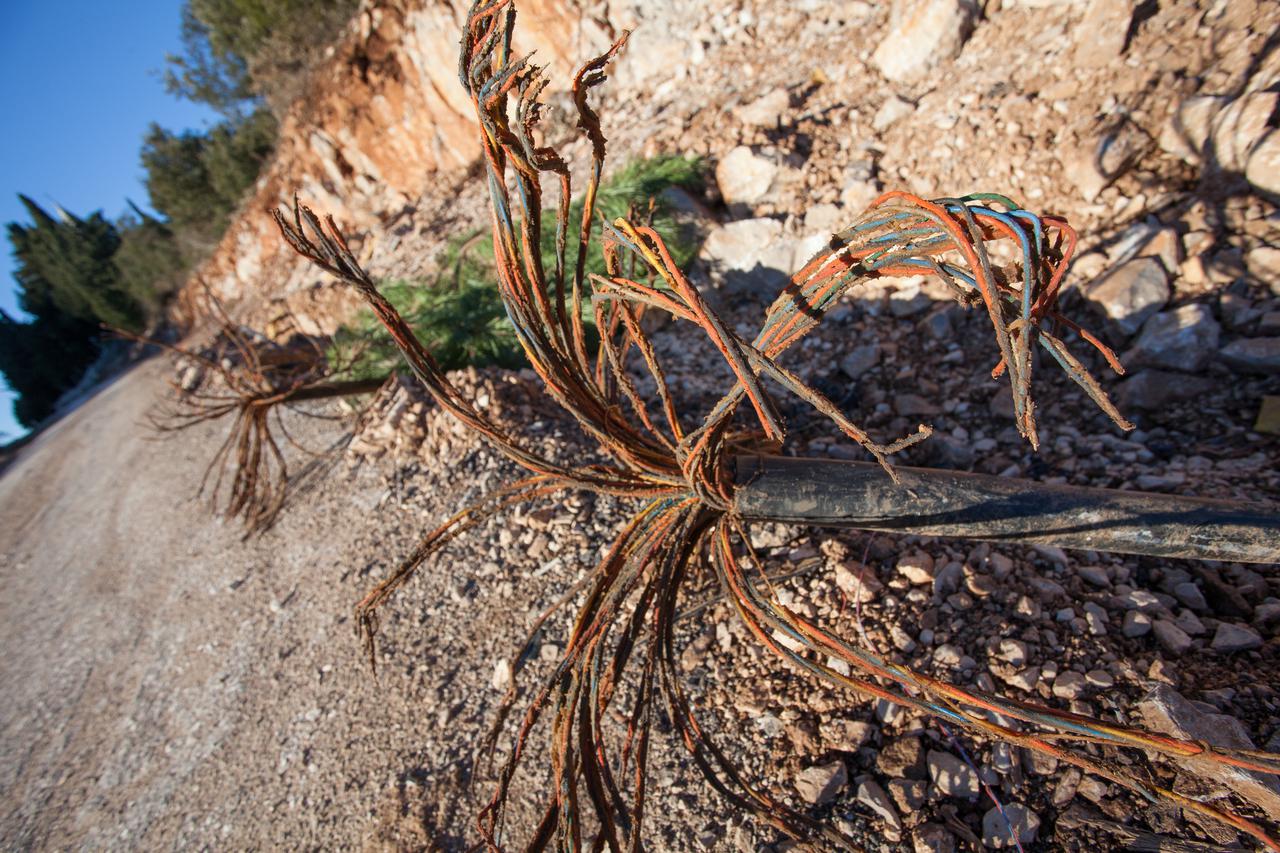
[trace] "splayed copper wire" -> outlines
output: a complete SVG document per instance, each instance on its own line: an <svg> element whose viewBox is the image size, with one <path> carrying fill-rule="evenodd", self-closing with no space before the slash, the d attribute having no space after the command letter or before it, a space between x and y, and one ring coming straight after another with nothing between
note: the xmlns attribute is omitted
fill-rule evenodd
<svg viewBox="0 0 1280 853"><path fill-rule="evenodd" d="M342 366L328 363L323 348L312 338L296 335L292 346L282 346L235 323L220 300L205 291L206 312L218 328L212 344L198 349L113 330L117 335L162 348L172 354L178 362L194 369L197 380L188 384L171 380L173 397L147 416L150 427L161 434L185 430L205 423L229 419L228 432L205 468L198 492L207 496L215 513L243 524L246 536L264 532L274 524L289 497L290 471L285 445L313 458L325 455L297 443L285 425L281 411L307 401L367 393L378 389L386 380L333 381Z"/></svg>
<svg viewBox="0 0 1280 853"><path fill-rule="evenodd" d="M1042 347L1120 428L1130 428L1056 329L1074 329L1119 371L1115 354L1060 313L1057 298L1077 237L1062 218L1035 215L1002 196L984 194L928 201L903 192L886 193L801 269L766 312L759 332L749 342L727 326L673 262L660 234L622 218L603 226L607 274L586 277L582 260L595 227L592 200L603 169L606 141L586 97L626 38L583 67L573 82L574 100L592 151L574 265L567 259L571 174L557 152L533 144L542 71L510 53L514 8L509 0L475 4L463 32L459 73L477 114L491 204L497 286L530 363L552 396L599 445L609 464L567 465L545 458L496 425L460 393L352 255L332 218L323 221L303 205L274 213L283 235L297 252L357 289L387 328L412 369L439 404L532 474L446 521L357 606L358 622L372 659L377 608L446 542L516 502L573 488L637 499L639 507L584 583L583 597L563 657L525 706L491 800L478 817L481 837L494 850L508 843L504 822L517 766L530 756L529 736L540 719L550 719L550 763L543 815L527 844L530 849L640 849L647 797L646 760L658 702L663 700L676 735L710 783L732 803L796 839L844 850L851 842L744 775L696 717L679 675L674 631L680 592L692 573L710 573L752 636L798 670L862 697L883 699L923 712L955 728L1055 757L1132 790L1224 822L1274 847L1266 830L1250 820L1159 786L1131 768L1090 753L1089 745L1100 744L1269 772L1280 768L1274 755L1225 751L950 684L898 664L838 637L785 606L752 573L763 567L735 510L729 463L736 452L778 446L786 431L764 378L810 403L893 475L890 456L930 435L927 426L891 442L877 442L824 396L777 363L780 355L815 328L840 295L874 275L937 275L965 305L982 305L992 326L995 368L1011 385L1018 430L1036 445L1032 350ZM736 381L696 426L683 419L641 318L656 309L695 325L720 352ZM545 171L560 183L554 270L545 269L538 248L543 225L541 175ZM629 371L637 360L655 382L655 400L644 399ZM588 293L599 342L591 352L580 317ZM1018 261L998 269L990 253L999 244L1014 246ZM632 683L630 708L615 708L624 676ZM497 715L500 725L518 699L514 687ZM616 734L608 721L619 716L626 724Z"/></svg>

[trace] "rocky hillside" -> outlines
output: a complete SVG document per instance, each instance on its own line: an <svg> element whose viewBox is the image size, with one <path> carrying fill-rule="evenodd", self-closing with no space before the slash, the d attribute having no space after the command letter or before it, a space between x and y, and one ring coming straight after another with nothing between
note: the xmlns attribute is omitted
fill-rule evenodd
<svg viewBox="0 0 1280 853"><path fill-rule="evenodd" d="M714 171L705 197L686 200L706 235L693 276L736 326L755 324L768 301L816 240L824 240L884 189L904 188L925 196L1006 193L1030 208L1065 215L1082 234L1068 308L1123 354L1127 376L1107 376L1105 386L1139 426L1122 435L1063 379L1045 379L1042 450L1033 454L1010 425L1011 400L990 377L979 316L939 302L927 281L888 278L853 294L787 366L829 392L876 436L897 436L923 420L937 433L906 461L1050 481L1280 503L1280 443L1262 402L1280 393L1280 5L1249 0L620 1L521 3L521 31L564 84L574 66L625 28L636 29L600 101L614 165L656 152L702 155ZM764 527L754 544L795 578L780 594L889 657L939 677L1196 738L1280 749L1280 586L1273 575L1244 566ZM1210 850L1237 841L1235 833L1166 806L1151 806L1103 780L1003 745L971 744L972 758L924 717L810 687L761 651L721 601L688 622L680 644L695 699L714 711L751 770L782 795L881 849L1114 849L1130 842ZM279 157L204 274L206 282L250 308L268 314L282 298L319 329L350 308L327 282L286 255L262 211L298 191L358 237L376 276L412 276L426 270L449 235L484 221L481 187L471 178L470 120L453 75L459 3L369 4L286 125ZM405 738L431 757L477 735L505 686L506 641L518 639L511 609L561 594L623 515L610 500L512 513L460 545L388 614L388 651L380 666L404 679L396 701L428 701L440 722L406 727ZM391 485L380 505L401 511L407 528L444 516L475 488L509 471L410 385L388 392L372 411L350 454L377 463ZM655 815L655 847L760 850L779 838L737 818L727 826L720 805L688 766L662 751L656 774L664 808ZM464 379L495 415L528 426L552 454L589 451L571 433L526 375L491 371ZM409 826L463 849L468 819L443 814L456 804L469 813L471 792L415 794L403 776L388 835ZM654 336L674 386L697 404L724 390L685 330L672 327ZM800 406L786 412L796 451L842 459L851 451ZM1203 789L1169 762L1151 770L1163 784L1213 800L1228 796L1221 784ZM1280 791L1272 780L1246 779L1251 815L1275 814ZM414 662L438 644L467 671L447 676ZM549 673L564 624L549 625L538 666ZM546 127L548 139L571 140L563 109ZM289 778L328 793L329 775ZM430 831L411 818L418 808L439 816ZM989 787L1008 809L1008 824L983 793ZM512 636L473 637L477 623ZM566 141L565 152L580 162L585 145Z"/></svg>
<svg viewBox="0 0 1280 853"><path fill-rule="evenodd" d="M578 62L603 48L622 28L636 31L603 97L614 159L663 152L701 154L715 164L725 218L770 220L736 227L754 249L732 263L790 270L799 241L826 233L885 188L905 188L927 196L996 189L1037 208L1067 215L1094 250L1077 264L1076 282L1089 282L1117 261L1159 253L1166 286L1186 291L1237 280L1243 270L1275 271L1276 257L1256 244L1274 199L1280 138L1272 128L1280 63L1268 40L1279 15L1273 3L996 0L918 0L891 5L810 0L793 4L533 1L521 4L520 50L536 50L563 87ZM334 313L322 281L286 256L264 211L297 193L371 243L364 248L378 274L420 272L444 236L480 216L478 187L465 179L477 149L453 63L464 1L370 0L283 126L279 154L200 278L229 300L257 302L287 295L298 313L328 326ZM732 241L709 246L713 259L738 251ZM569 133L552 119L547 133Z"/></svg>
<svg viewBox="0 0 1280 853"><path fill-rule="evenodd" d="M355 236L381 237L405 228L405 222L432 217L441 200L459 185L478 152L471 109L457 80L456 59L459 28L470 3L462 1L372 0L363 5L345 35L311 77L304 97L283 121L277 154L214 255L196 275L227 302L257 304L287 296L301 318L329 326L343 304L311 291L326 288L287 251L266 211L289 201L295 192L319 211L332 215ZM572 74L579 59L608 44L608 34L587 9L573 0L532 0L521 5L523 16L517 51L534 51L563 77Z"/></svg>

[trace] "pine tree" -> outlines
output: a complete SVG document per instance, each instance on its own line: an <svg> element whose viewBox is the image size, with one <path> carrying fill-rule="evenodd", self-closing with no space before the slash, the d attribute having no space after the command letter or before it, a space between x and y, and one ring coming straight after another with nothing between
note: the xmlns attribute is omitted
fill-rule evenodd
<svg viewBox="0 0 1280 853"><path fill-rule="evenodd" d="M14 405L14 417L24 426L34 427L52 412L59 397L78 382L84 371L97 355L97 325L76 319L53 309L50 313L36 317L32 322L22 323L0 309L0 368L10 389L18 395Z"/></svg>
<svg viewBox="0 0 1280 853"><path fill-rule="evenodd" d="M46 303L52 303L60 311L85 321L103 323L127 329L141 329L146 316L139 303L120 287L118 272L112 259L120 244L120 237L113 224L98 211L82 219L62 210L57 220L28 197L19 195L34 223L31 227L10 222L9 235L17 265L15 276L22 288L21 305L26 312L40 316Z"/></svg>
<svg viewBox="0 0 1280 853"><path fill-rule="evenodd" d="M158 312L163 302L181 286L188 267L175 234L169 225L149 215L130 202L132 213L121 218L116 225L122 241L113 259L118 271L121 288L153 314Z"/></svg>
<svg viewBox="0 0 1280 853"><path fill-rule="evenodd" d="M122 287L114 257L122 242L115 226L98 212L82 219L60 210L55 218L26 196L19 196L32 220L31 224L11 223L6 227L14 256L19 306L33 319L25 322L0 311L0 369L12 391L19 395L15 405L15 417L26 426L33 426L49 415L61 394L75 385L97 354L101 322L132 330L142 328L145 314L141 304Z"/></svg>
<svg viewBox="0 0 1280 853"><path fill-rule="evenodd" d="M274 145L275 122L269 111L259 110L244 119L219 123L205 133L191 132L173 133L153 123L144 143L140 158L146 174L144 181L153 208L165 216L176 235L188 262L196 262L216 245L245 193L251 188Z"/></svg>

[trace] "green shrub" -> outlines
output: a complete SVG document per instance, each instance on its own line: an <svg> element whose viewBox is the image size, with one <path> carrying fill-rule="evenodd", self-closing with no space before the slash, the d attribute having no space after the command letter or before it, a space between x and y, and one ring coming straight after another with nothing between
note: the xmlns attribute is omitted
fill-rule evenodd
<svg viewBox="0 0 1280 853"><path fill-rule="evenodd" d="M493 262L492 238L486 229L451 240L438 260L439 273L430 281L393 281L379 287L446 370L493 365L516 367L526 363L498 293ZM603 182L597 194L596 211L608 221L628 214L632 206L647 212L650 198L655 202L653 223L660 233L683 235L668 245L678 265L686 266L696 250L696 240L675 222L669 201L661 194L671 187L697 188L704 179L703 166L697 159L668 156L633 162ZM336 333L328 357L335 370L354 379L387 375L399 365L399 353L388 334L373 316L363 311L359 318ZM582 202L579 198L571 206L566 268L572 272L575 261L577 226L582 217ZM547 227L542 235L541 254L549 279L555 268L555 227ZM595 239L589 244L584 268L588 274L605 272L601 240ZM590 304L579 306L588 328L593 323ZM543 218L554 222L554 212Z"/></svg>

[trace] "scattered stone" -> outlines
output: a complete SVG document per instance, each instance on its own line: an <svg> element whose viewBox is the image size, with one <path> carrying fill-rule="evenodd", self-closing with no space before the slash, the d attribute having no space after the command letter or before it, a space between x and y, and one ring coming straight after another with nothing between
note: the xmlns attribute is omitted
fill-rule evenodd
<svg viewBox="0 0 1280 853"><path fill-rule="evenodd" d="M909 417L929 417L941 413L941 408L932 402L917 394L905 393L894 395L893 402L894 411L898 414Z"/></svg>
<svg viewBox="0 0 1280 853"><path fill-rule="evenodd" d="M1021 595L1015 604L1014 609L1014 615L1027 621L1034 622L1038 621L1041 617L1042 609L1040 602L1026 595Z"/></svg>
<svg viewBox="0 0 1280 853"><path fill-rule="evenodd" d="M1029 692L1034 689L1040 678L1041 670L1039 666L1032 666L1030 668L1012 673L1002 679L1009 685Z"/></svg>
<svg viewBox="0 0 1280 853"><path fill-rule="evenodd" d="M892 625L889 629L889 633L890 639L895 648L905 653L911 653L917 648L917 644L914 638L905 629L898 625Z"/></svg>
<svg viewBox="0 0 1280 853"><path fill-rule="evenodd" d="M1110 578L1105 568L1101 566L1092 565L1094 566L1081 566L1076 568L1077 573L1083 579L1094 586L1105 588L1111 586Z"/></svg>
<svg viewBox="0 0 1280 853"><path fill-rule="evenodd" d="M1075 185L1083 200L1090 203L1112 182L1126 172L1135 160L1146 151L1150 144L1150 138L1132 123L1126 121L1114 126L1097 137L1088 137L1075 145L1065 145L1059 155L1059 161L1067 178Z"/></svg>
<svg viewBox="0 0 1280 853"><path fill-rule="evenodd" d="M915 111L915 105L909 101L894 95L886 99L877 112L872 122L873 129L877 132L882 132L901 119L909 115Z"/></svg>
<svg viewBox="0 0 1280 853"><path fill-rule="evenodd" d="M1118 387L1115 396L1117 405L1124 411L1138 409L1150 411L1158 411L1173 403L1182 402L1199 398L1213 391L1217 386L1215 382L1202 376L1191 376L1146 368L1123 381Z"/></svg>
<svg viewBox="0 0 1280 853"><path fill-rule="evenodd" d="M998 742L992 746L989 766L1000 774L1007 774L1011 772L1016 763L1012 748L1008 743Z"/></svg>
<svg viewBox="0 0 1280 853"><path fill-rule="evenodd" d="M1023 750L1022 755L1024 768L1033 775L1048 777L1055 774L1058 766L1058 761L1055 757L1031 750ZM1072 703L1072 710L1076 710L1077 703Z"/></svg>
<svg viewBox="0 0 1280 853"><path fill-rule="evenodd" d="M1086 286L1085 295L1108 319L1112 329L1125 337L1131 336L1153 315L1168 302L1170 294L1167 274L1159 260L1148 256L1131 260L1117 266L1100 278Z"/></svg>
<svg viewBox="0 0 1280 853"><path fill-rule="evenodd" d="M856 752L870 741L877 729L874 725L866 722L843 719L827 720L821 727L822 740L827 749L846 752Z"/></svg>
<svg viewBox="0 0 1280 853"><path fill-rule="evenodd" d="M1034 575L1028 579L1028 583L1042 602L1051 602L1066 595L1066 590L1062 585L1048 578Z"/></svg>
<svg viewBox="0 0 1280 853"><path fill-rule="evenodd" d="M993 594L1000 586L996 578L991 575L976 572L965 577L965 586L975 597L985 598Z"/></svg>
<svg viewBox="0 0 1280 853"><path fill-rule="evenodd" d="M1251 185L1274 195L1280 195L1280 131L1272 130L1261 139L1250 154L1246 167L1246 178ZM1278 292L1277 285L1273 279L1272 288L1273 292Z"/></svg>
<svg viewBox="0 0 1280 853"><path fill-rule="evenodd" d="M977 798L979 791L979 780L977 774L960 759L946 752L932 750L928 752L928 770L930 779L938 790L948 796L972 799Z"/></svg>
<svg viewBox="0 0 1280 853"><path fill-rule="evenodd" d="M1101 689L1108 689L1114 686L1115 680L1113 676L1105 670L1095 669L1086 673L1085 678L1089 685Z"/></svg>
<svg viewBox="0 0 1280 853"><path fill-rule="evenodd" d="M1098 804L1103 803L1110 793L1110 787L1106 781L1089 775L1078 782L1077 790L1080 795L1091 802Z"/></svg>
<svg viewBox="0 0 1280 853"><path fill-rule="evenodd" d="M1131 639L1139 637L1144 637L1151 632L1151 616L1136 610L1130 610L1124 617L1124 624L1120 626L1120 633Z"/></svg>
<svg viewBox="0 0 1280 853"><path fill-rule="evenodd" d="M1239 248L1230 247L1214 252L1205 267L1207 278L1213 285L1228 285L1247 275L1243 254Z"/></svg>
<svg viewBox="0 0 1280 853"><path fill-rule="evenodd" d="M900 738L885 745L877 757L876 767L883 775L893 778L906 778L919 779L925 777L925 755L920 738L915 736Z"/></svg>
<svg viewBox="0 0 1280 853"><path fill-rule="evenodd" d="M935 565L932 557L924 551L917 551L899 559L895 570L913 584L920 585L933 583Z"/></svg>
<svg viewBox="0 0 1280 853"><path fill-rule="evenodd" d="M893 827L900 828L901 822L888 796L880 785L868 778L861 782L857 787L856 796L857 801L867 806L874 812Z"/></svg>
<svg viewBox="0 0 1280 853"><path fill-rule="evenodd" d="M1108 617L1105 610L1095 602L1087 601L1083 606L1086 621L1090 634L1097 636L1104 636L1107 632Z"/></svg>
<svg viewBox="0 0 1280 853"><path fill-rule="evenodd" d="M1172 664L1166 661L1162 658L1157 657L1151 664L1147 672L1147 678L1151 680L1156 681L1173 686L1177 684L1177 674Z"/></svg>
<svg viewBox="0 0 1280 853"><path fill-rule="evenodd" d="M754 717L754 721L757 726L765 737L771 739L781 736L785 731L785 725L778 717L772 714L764 713Z"/></svg>
<svg viewBox="0 0 1280 853"><path fill-rule="evenodd" d="M1227 104L1214 118L1211 143L1212 167L1229 172L1246 173L1251 157L1267 134L1267 125L1276 108L1278 96L1275 92L1251 92L1243 95Z"/></svg>
<svg viewBox="0 0 1280 853"><path fill-rule="evenodd" d="M924 823L915 830L912 840L915 853L955 853L956 843L954 835L941 825L933 823Z"/></svg>
<svg viewBox="0 0 1280 853"><path fill-rule="evenodd" d="M798 774L795 781L796 788L803 800L812 805L823 805L833 800L847 784L847 771L842 761L836 761L826 764L808 768Z"/></svg>
<svg viewBox="0 0 1280 853"><path fill-rule="evenodd" d="M1268 602L1260 605L1255 609L1253 621L1257 626L1267 626L1275 622L1280 622L1280 602Z"/></svg>
<svg viewBox="0 0 1280 853"><path fill-rule="evenodd" d="M719 282L728 294L755 294L771 300L788 283L794 246L782 236L782 223L768 217L735 221L713 229L704 242L699 257L700 262L707 267L713 280Z"/></svg>
<svg viewBox="0 0 1280 853"><path fill-rule="evenodd" d="M795 753L801 755L814 755L820 750L817 728L812 719L808 718L801 718L786 725L786 732L791 742Z"/></svg>
<svg viewBox="0 0 1280 853"><path fill-rule="evenodd" d="M1164 151L1194 165L1199 165L1207 148L1214 120L1225 105L1230 102L1228 98L1216 96L1193 96L1182 101L1171 115L1160 135L1159 144Z"/></svg>
<svg viewBox="0 0 1280 853"><path fill-rule="evenodd" d="M1032 545L1034 551L1041 557L1049 562L1059 566L1066 566L1069 561L1067 554L1062 548L1056 546L1041 544Z"/></svg>
<svg viewBox="0 0 1280 853"><path fill-rule="evenodd" d="M839 368L845 375L852 379L857 379L879 363L881 356L881 349L878 343L872 343L857 347L839 360Z"/></svg>
<svg viewBox="0 0 1280 853"><path fill-rule="evenodd" d="M812 205L805 213L804 222L804 230L808 235L826 238L840 230L844 223L845 215L839 206L829 203Z"/></svg>
<svg viewBox="0 0 1280 853"><path fill-rule="evenodd" d="M1163 227L1150 234L1149 238L1136 249L1134 257L1149 256L1159 258L1171 275L1178 271L1184 260L1182 242L1176 230L1171 227Z"/></svg>
<svg viewBox="0 0 1280 853"><path fill-rule="evenodd" d="M1209 607L1198 585L1193 582L1187 581L1174 585L1173 594L1181 603L1195 611L1206 611Z"/></svg>
<svg viewBox="0 0 1280 853"><path fill-rule="evenodd" d="M1077 768L1072 767L1067 770L1058 781L1053 793L1051 803L1058 808L1062 808L1071 802L1077 794L1082 778L1082 772Z"/></svg>
<svg viewBox="0 0 1280 853"><path fill-rule="evenodd" d="M1219 352L1220 359L1235 369L1245 372L1263 374L1280 374L1280 336L1267 338L1243 338L1235 341L1222 348Z"/></svg>
<svg viewBox="0 0 1280 853"><path fill-rule="evenodd" d="M1013 639L1006 638L999 641L997 655L1000 659L1018 667L1024 666L1028 658L1028 648L1025 642Z"/></svg>
<svg viewBox="0 0 1280 853"><path fill-rule="evenodd" d="M983 842L987 847L1001 849L1033 844L1036 840L1041 820L1037 813L1018 803L1003 803L1003 813L999 807L993 807L983 816Z"/></svg>
<svg viewBox="0 0 1280 853"><path fill-rule="evenodd" d="M890 30L873 55L872 61L885 77L894 81L910 81L920 78L939 62L957 56L973 29L977 14L976 4L968 0L894 0Z"/></svg>
<svg viewBox="0 0 1280 853"><path fill-rule="evenodd" d="M890 727L894 725L897 720L901 719L905 712L903 706L885 699L877 699L875 705L875 716L884 727Z"/></svg>
<svg viewBox="0 0 1280 853"><path fill-rule="evenodd" d="M743 124L754 127L761 127L772 128L778 126L783 115L788 109L790 105L790 97L785 88L776 88L748 104L735 109L734 114Z"/></svg>
<svg viewBox="0 0 1280 853"><path fill-rule="evenodd" d="M1238 692L1234 689L1229 687L1202 691L1202 698L1220 710L1228 707L1235 697Z"/></svg>
<svg viewBox="0 0 1280 853"><path fill-rule="evenodd" d="M1137 709L1147 727L1158 732L1182 739L1206 742L1221 749L1251 750L1255 748L1242 723L1232 716L1205 712L1168 686L1158 686L1138 703ZM1251 772L1205 759L1191 757L1178 760L1190 770L1222 784L1226 789L1244 797L1260 808L1264 814L1280 814L1280 782L1275 777Z"/></svg>
<svg viewBox="0 0 1280 853"><path fill-rule="evenodd" d="M1227 97L1199 95L1184 100L1174 112L1161 134L1160 145L1166 151L1194 165L1201 165L1215 172L1222 171L1245 174L1248 179L1248 169L1255 155L1269 142L1267 123L1276 106L1277 94L1270 92L1252 92L1233 100ZM1267 158L1265 153L1257 162L1260 169ZM1259 179L1266 181L1266 176L1258 174Z"/></svg>
<svg viewBox="0 0 1280 853"><path fill-rule="evenodd" d="M1196 573L1203 584L1202 591L1213 610L1222 616L1252 619L1253 609L1237 587L1223 578L1216 570L1206 566L1197 566Z"/></svg>
<svg viewBox="0 0 1280 853"><path fill-rule="evenodd" d="M1120 604L1127 609L1134 609L1149 613L1158 611L1161 607L1159 597L1147 590L1139 589L1130 591L1119 597Z"/></svg>
<svg viewBox="0 0 1280 853"><path fill-rule="evenodd" d="M1152 627L1157 640L1166 651L1175 656L1185 653L1192 646L1192 638L1174 623L1166 619L1156 619Z"/></svg>
<svg viewBox="0 0 1280 853"><path fill-rule="evenodd" d="M1261 316L1263 311L1255 307L1253 301L1242 295L1226 291L1219 295L1219 310L1225 324L1229 328L1233 330L1239 330L1243 329Z"/></svg>
<svg viewBox="0 0 1280 853"><path fill-rule="evenodd" d="M1188 304L1172 310L1155 314L1144 325L1134 345L1121 361L1127 366L1145 366L1192 372L1200 371L1212 358L1218 348L1220 327L1208 306L1201 304Z"/></svg>
<svg viewBox="0 0 1280 853"><path fill-rule="evenodd" d="M848 596L855 603L871 603L883 589L883 585L876 577L874 572L871 568L852 561L846 561L837 565L835 573L835 580L838 588Z"/></svg>
<svg viewBox="0 0 1280 853"><path fill-rule="evenodd" d="M949 643L945 643L940 645L934 650L933 657L934 662L940 666L951 667L959 666L964 656L958 647Z"/></svg>
<svg viewBox="0 0 1280 853"><path fill-rule="evenodd" d="M1206 628L1200 620L1191 610L1182 608L1174 621L1177 626L1190 636L1195 637L1205 634Z"/></svg>
<svg viewBox="0 0 1280 853"><path fill-rule="evenodd" d="M747 146L738 146L727 153L716 166L715 176L722 197L727 205L751 205L763 199L768 192L778 172L778 166L771 161L756 154Z"/></svg>
<svg viewBox="0 0 1280 853"><path fill-rule="evenodd" d="M501 691L505 691L510 684L511 680L511 668L509 660L504 657L495 661L491 684L494 690Z"/></svg>
<svg viewBox="0 0 1280 853"><path fill-rule="evenodd" d="M927 796L927 783L922 780L894 779L888 783L889 793L902 812L909 814L915 813L925 804Z"/></svg>
<svg viewBox="0 0 1280 853"><path fill-rule="evenodd" d="M1087 686L1085 676L1077 672L1069 670L1058 675L1052 686L1052 692L1056 697L1069 700L1078 698L1084 694Z"/></svg>
<svg viewBox="0 0 1280 853"><path fill-rule="evenodd" d="M1248 626L1229 622L1220 622L1211 643L1211 648L1215 651L1225 653L1232 653L1256 649L1262 647L1262 638L1258 633Z"/></svg>

